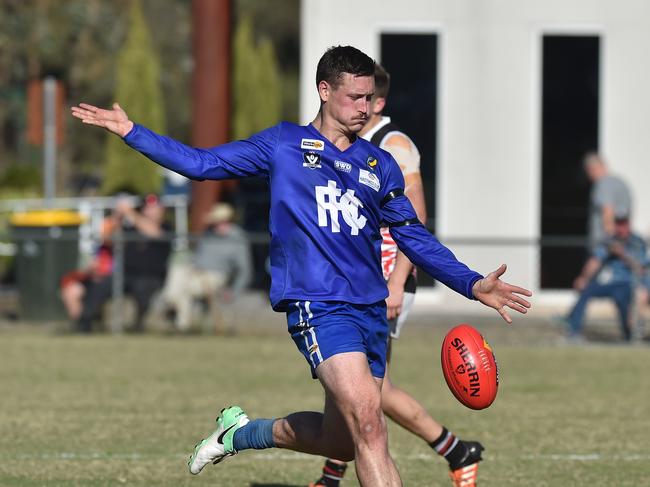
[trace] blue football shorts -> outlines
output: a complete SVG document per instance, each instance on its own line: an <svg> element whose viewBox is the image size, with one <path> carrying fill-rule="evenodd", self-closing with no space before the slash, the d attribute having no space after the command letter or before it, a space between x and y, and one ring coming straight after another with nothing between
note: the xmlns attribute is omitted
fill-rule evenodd
<svg viewBox="0 0 650 487"><path fill-rule="evenodd" d="M386 315L386 305L384 300L370 305L359 305L341 302L328 302L298 301L289 303L287 310L288 330L298 348L309 364L314 379L316 368L324 361L334 355L347 352L361 352L366 355L371 372L374 377L383 378L385 374L387 343L389 330Z"/></svg>

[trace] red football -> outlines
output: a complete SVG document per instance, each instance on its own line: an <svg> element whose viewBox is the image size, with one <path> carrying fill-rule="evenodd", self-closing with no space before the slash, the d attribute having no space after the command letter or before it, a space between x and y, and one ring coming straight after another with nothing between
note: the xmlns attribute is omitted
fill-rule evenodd
<svg viewBox="0 0 650 487"><path fill-rule="evenodd" d="M451 391L460 402L469 408L477 410L487 408L495 400L498 388L498 368L494 354L490 346L481 334L474 328L467 324L460 324L449 331L446 335L442 344L441 359L444 377Z"/></svg>

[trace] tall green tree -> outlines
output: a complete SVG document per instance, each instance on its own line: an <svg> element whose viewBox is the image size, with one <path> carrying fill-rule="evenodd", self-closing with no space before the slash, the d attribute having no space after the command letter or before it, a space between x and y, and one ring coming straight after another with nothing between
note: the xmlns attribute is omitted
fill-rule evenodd
<svg viewBox="0 0 650 487"><path fill-rule="evenodd" d="M160 60L153 47L152 39L144 17L140 0L135 0L131 3L130 16L130 26L126 41L119 54L116 67L116 81L115 98L126 110L131 119L148 127L157 132L165 132L164 98L159 82L161 73ZM104 193L109 194L119 190L128 190L137 194L160 191L162 174L158 166L125 145L119 138L112 136L107 139L106 152L106 163L102 189Z"/></svg>
<svg viewBox="0 0 650 487"><path fill-rule="evenodd" d="M238 139L247 137L254 133L278 122L282 113L282 97L280 76L276 55L271 41L265 38L257 43L253 34L253 23L250 15L244 15L238 23L233 42L233 100L232 133L233 138Z"/></svg>

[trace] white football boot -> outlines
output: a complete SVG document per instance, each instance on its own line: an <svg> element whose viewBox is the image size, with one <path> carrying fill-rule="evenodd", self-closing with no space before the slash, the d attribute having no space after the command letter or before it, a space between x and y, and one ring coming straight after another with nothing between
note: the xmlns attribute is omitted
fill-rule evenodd
<svg viewBox="0 0 650 487"><path fill-rule="evenodd" d="M240 428L249 422L249 418L239 406L232 406L227 408L222 409L220 416L216 420L217 426L214 432L206 439L204 439L196 445L195 449L188 462L189 472L194 475L198 474L209 463L217 464L226 458L237 453L233 446L233 441L234 433Z"/></svg>

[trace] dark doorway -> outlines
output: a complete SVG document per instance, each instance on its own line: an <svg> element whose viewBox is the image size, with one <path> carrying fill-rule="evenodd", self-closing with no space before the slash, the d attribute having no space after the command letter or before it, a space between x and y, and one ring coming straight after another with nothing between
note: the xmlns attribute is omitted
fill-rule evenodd
<svg viewBox="0 0 650 487"><path fill-rule="evenodd" d="M583 170L583 159L586 152L598 150L600 37L594 36L544 35L543 40L542 73L542 171L541 232L542 236L540 282L543 289L559 289L571 287L574 278L578 275L587 255L583 241L587 233L590 184Z"/></svg>
<svg viewBox="0 0 650 487"><path fill-rule="evenodd" d="M391 76L391 84L387 107L385 112L415 143L421 153L421 170L427 207L427 226L430 231L435 233L436 225L436 174L437 152L438 62L438 34L419 34L391 33L381 35L381 63ZM422 271L418 277L421 285L433 285L433 280Z"/></svg>

